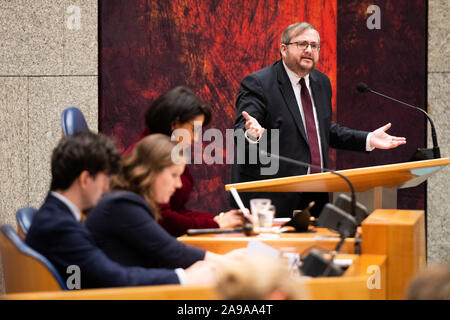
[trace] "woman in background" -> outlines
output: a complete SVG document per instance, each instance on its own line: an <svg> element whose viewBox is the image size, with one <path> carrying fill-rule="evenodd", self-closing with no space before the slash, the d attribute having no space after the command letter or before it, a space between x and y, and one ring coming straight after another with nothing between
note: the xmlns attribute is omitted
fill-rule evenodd
<svg viewBox="0 0 450 320"><path fill-rule="evenodd" d="M96 243L106 254L109 258L123 265L132 266L174 268L186 268L200 260L219 262L225 261L223 256L185 245L166 232L157 222L160 217L159 204L167 203L176 189L181 187L181 176L185 169L181 153L172 155L173 151L176 146L169 137L161 134L152 134L138 142L132 152L122 159L122 166L119 173L111 178L110 185L112 191L104 196L88 215L85 224L92 234Z"/></svg>
<svg viewBox="0 0 450 320"><path fill-rule="evenodd" d="M177 138L179 143L183 144L185 148L189 147L199 138L194 135L195 126L205 126L210 122L211 116L210 111L198 97L189 89L185 87L179 86L165 93L156 99L147 111L145 115L145 121L146 127L144 131L134 143L126 150L125 154L129 153L134 148L135 144L146 136L152 133L160 133L171 137L173 132L177 129L185 129L190 135L190 139L185 139L181 136ZM244 220L241 210L232 210L218 214L214 214L197 211L186 208L186 204L188 201L194 185L194 180L187 166L181 176L181 182L182 186L177 190L167 203L161 203L159 207L161 215L160 223L165 230L175 237L185 234L188 228L231 228L242 225Z"/></svg>

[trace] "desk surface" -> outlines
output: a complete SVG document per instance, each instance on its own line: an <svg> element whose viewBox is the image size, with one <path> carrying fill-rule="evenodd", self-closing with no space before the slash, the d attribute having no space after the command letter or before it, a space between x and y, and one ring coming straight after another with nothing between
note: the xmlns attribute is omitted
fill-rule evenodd
<svg viewBox="0 0 450 320"><path fill-rule="evenodd" d="M260 241L276 249L285 248L293 248L300 253L304 250L314 245L329 250L333 250L339 242L340 238L338 234L327 229L323 228L316 228L304 233L283 233L279 234L273 233L262 233L258 235L246 236L241 233L219 234L213 234L190 236L185 235L178 238L179 241L189 245L216 253L223 254L235 249L247 247L249 241L254 240ZM346 239L340 251L346 253L354 253L354 248L355 238Z"/></svg>
<svg viewBox="0 0 450 320"><path fill-rule="evenodd" d="M386 256L376 255L342 255L340 254L335 257L338 259L352 259L353 263L347 270L342 277L310 278L301 280L306 290L306 299L385 299L386 278L385 274L386 260ZM62 291L44 292L19 293L0 296L0 300L4 299L21 300L36 299L81 300L113 300L122 299L145 300L174 299L178 300L215 299L219 298L213 286L197 286L193 287L174 285L161 285L157 286L129 287L95 289L73 290ZM369 266L375 266L379 268L380 276L380 289L371 289L366 285L371 274L367 272Z"/></svg>
<svg viewBox="0 0 450 320"><path fill-rule="evenodd" d="M393 164L336 171L347 177L352 183L356 192L363 192L378 187L395 188L404 188L416 186L423 182L430 176L443 167L450 164L450 158L436 159ZM341 178L329 172L295 176L229 184L224 187L227 192L233 187L240 192L349 192L349 185Z"/></svg>

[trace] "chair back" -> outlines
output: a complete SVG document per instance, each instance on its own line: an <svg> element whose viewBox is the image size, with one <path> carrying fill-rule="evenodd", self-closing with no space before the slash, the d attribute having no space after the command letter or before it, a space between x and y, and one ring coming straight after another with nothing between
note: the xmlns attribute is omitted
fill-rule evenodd
<svg viewBox="0 0 450 320"><path fill-rule="evenodd" d="M0 247L1 259L4 277L5 289L6 293L25 292L47 291L68 290L62 278L56 269L49 260L26 244L24 240L20 237L12 227L8 225L4 225L0 227Z"/></svg>
<svg viewBox="0 0 450 320"><path fill-rule="evenodd" d="M32 223L33 218L35 214L37 211L37 209L32 207L23 207L25 208L20 208L16 213L16 217L18 234L23 238L25 238Z"/></svg>
<svg viewBox="0 0 450 320"><path fill-rule="evenodd" d="M61 121L62 131L64 136L69 136L74 134L78 132L83 132L89 130L87 123L83 114L78 108L74 107L70 107L63 110L61 116Z"/></svg>

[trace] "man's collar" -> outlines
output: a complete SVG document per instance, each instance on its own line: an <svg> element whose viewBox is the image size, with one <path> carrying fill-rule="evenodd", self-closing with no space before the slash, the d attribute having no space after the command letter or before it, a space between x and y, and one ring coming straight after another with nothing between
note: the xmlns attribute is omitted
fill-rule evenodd
<svg viewBox="0 0 450 320"><path fill-rule="evenodd" d="M297 86L301 78L294 72L290 69L287 66L283 60L282 59L282 63L285 69L292 86ZM309 81L310 83L309 74L308 74L304 77L307 87L310 87Z"/></svg>
<svg viewBox="0 0 450 320"><path fill-rule="evenodd" d="M81 213L79 208L68 199L66 197L59 193L58 192L50 191L50 194L65 204L69 209L77 221L81 221Z"/></svg>

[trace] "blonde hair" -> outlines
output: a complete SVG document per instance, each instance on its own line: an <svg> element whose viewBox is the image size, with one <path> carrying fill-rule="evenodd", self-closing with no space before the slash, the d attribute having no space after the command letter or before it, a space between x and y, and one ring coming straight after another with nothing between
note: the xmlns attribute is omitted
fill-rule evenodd
<svg viewBox="0 0 450 320"><path fill-rule="evenodd" d="M144 138L138 142L130 153L122 158L122 165L118 174L111 177L111 181L110 186L112 190L124 190L134 192L142 196L153 211L156 221L161 218L158 205L155 201L151 186L154 184L156 176L166 168L175 164L174 160L178 162L181 159L172 159L172 154L176 145L169 137L163 134L153 134ZM181 151L176 155L182 157Z"/></svg>
<svg viewBox="0 0 450 320"><path fill-rule="evenodd" d="M270 298L274 292L278 292L287 300L307 299L307 293L303 287L299 277L294 277L288 267L284 260L275 258L265 255L252 253L238 260L231 260L223 264L219 270L219 274L217 286L217 292L222 299L229 300L262 300Z"/></svg>

